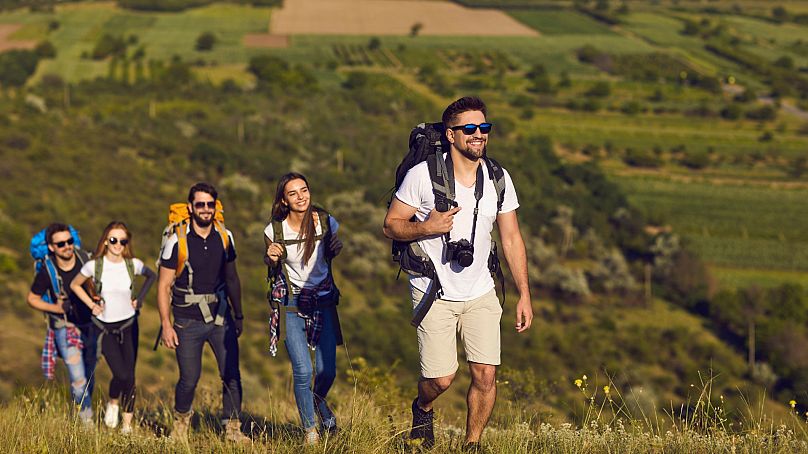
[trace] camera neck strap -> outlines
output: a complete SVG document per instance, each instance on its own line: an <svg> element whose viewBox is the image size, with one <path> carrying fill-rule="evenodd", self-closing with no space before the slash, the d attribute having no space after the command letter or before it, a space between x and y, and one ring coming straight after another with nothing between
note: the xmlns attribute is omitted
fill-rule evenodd
<svg viewBox="0 0 808 454"><path fill-rule="evenodd" d="M478 163L478 165L475 180L475 189L474 193L476 202L473 214L473 219L472 232L469 241L473 246L475 240L479 209L479 205L484 193L484 182L483 167L482 163ZM451 187L452 194L457 194L456 189L456 181L454 177L454 171L451 153L446 153L446 171L448 178L448 182ZM446 243L450 241L450 231L445 234ZM454 206L458 206L456 200L451 200Z"/></svg>

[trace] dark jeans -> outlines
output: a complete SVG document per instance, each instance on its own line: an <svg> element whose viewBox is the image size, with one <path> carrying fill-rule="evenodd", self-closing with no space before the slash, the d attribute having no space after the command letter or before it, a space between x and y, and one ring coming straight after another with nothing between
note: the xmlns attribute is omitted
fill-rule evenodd
<svg viewBox="0 0 808 454"><path fill-rule="evenodd" d="M222 397L224 418L238 418L241 410L242 389L239 365L239 356L238 341L232 319L228 313L223 326L216 326L212 322L207 324L201 320L175 318L174 325L179 342L176 352L180 375L175 391L175 411L185 413L191 410L195 391L201 372L201 364L203 347L206 342L210 345L216 358L219 372L223 385Z"/></svg>
<svg viewBox="0 0 808 454"><path fill-rule="evenodd" d="M109 398L114 399L119 399L122 410L126 413L132 413L134 409L135 395L135 367L137 358L139 330L136 317L133 324L116 335L111 331L118 329L130 320L103 324L108 331L102 338L102 351L113 375L109 387Z"/></svg>
<svg viewBox="0 0 808 454"><path fill-rule="evenodd" d="M81 339L84 346L82 350L82 357L84 365L85 375L87 379L86 394L89 398L87 404L91 402L95 381L95 371L98 359L97 349L98 347L97 342L99 331L95 325L91 322L84 325L76 325L81 334Z"/></svg>

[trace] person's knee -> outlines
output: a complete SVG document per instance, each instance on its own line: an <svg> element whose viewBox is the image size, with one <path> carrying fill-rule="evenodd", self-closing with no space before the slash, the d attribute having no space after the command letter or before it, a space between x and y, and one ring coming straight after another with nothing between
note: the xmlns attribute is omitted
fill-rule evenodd
<svg viewBox="0 0 808 454"><path fill-rule="evenodd" d="M488 393L495 389L496 385L496 367L487 365L477 365L472 367L471 377L472 379L472 386L476 389L484 393Z"/></svg>
<svg viewBox="0 0 808 454"><path fill-rule="evenodd" d="M431 386L437 391L441 393L445 391L450 387L454 380L456 374L453 374L448 376L442 377L433 378L429 379Z"/></svg>
<svg viewBox="0 0 808 454"><path fill-rule="evenodd" d="M68 354L67 358L65 359L65 363L69 365L73 365L78 364L82 361L82 357L80 351L70 351Z"/></svg>
<svg viewBox="0 0 808 454"><path fill-rule="evenodd" d="M87 381L84 377L81 377L71 382L71 386L75 389L80 389L84 387Z"/></svg>

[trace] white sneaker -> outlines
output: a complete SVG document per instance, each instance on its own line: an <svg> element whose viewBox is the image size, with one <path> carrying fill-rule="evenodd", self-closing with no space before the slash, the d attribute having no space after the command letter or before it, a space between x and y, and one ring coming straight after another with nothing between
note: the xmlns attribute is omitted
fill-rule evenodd
<svg viewBox="0 0 808 454"><path fill-rule="evenodd" d="M131 425L122 425L121 432L124 435L131 435L133 430Z"/></svg>
<svg viewBox="0 0 808 454"><path fill-rule="evenodd" d="M110 428L116 428L118 424L119 409L119 405L115 404L107 403L106 408L104 419L105 425Z"/></svg>
<svg viewBox="0 0 808 454"><path fill-rule="evenodd" d="M93 418L93 412L92 408L87 408L79 412L79 417L81 421L85 427L93 427L94 423Z"/></svg>

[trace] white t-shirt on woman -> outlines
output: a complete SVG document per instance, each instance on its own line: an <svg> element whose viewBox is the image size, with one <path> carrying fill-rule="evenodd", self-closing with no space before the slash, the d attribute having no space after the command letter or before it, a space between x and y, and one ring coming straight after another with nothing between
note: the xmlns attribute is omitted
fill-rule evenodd
<svg viewBox="0 0 808 454"><path fill-rule="evenodd" d="M315 287L323 281L328 275L328 267L325 257L325 248L318 239L315 243L314 251L307 264L303 266L304 243L283 246L287 252L287 257L285 263L288 277L292 284L300 288L308 288ZM298 234L288 224L286 219L282 222L283 238L287 240L293 240L298 238ZM333 216L329 216L329 224L332 235L337 233L339 225ZM272 222L266 226L264 233L273 242L275 238ZM315 222L316 235L322 235L320 221ZM326 290L323 294L329 293Z"/></svg>
<svg viewBox="0 0 808 454"><path fill-rule="evenodd" d="M135 311L131 303L133 296L131 286L132 284L124 260L116 263L104 258L101 280L101 297L104 301L104 311L96 318L105 323L112 323L128 319L135 315ZM85 263L81 269L81 274L88 278L94 278L95 270L95 259ZM144 266L141 260L133 258L134 275L142 275Z"/></svg>

